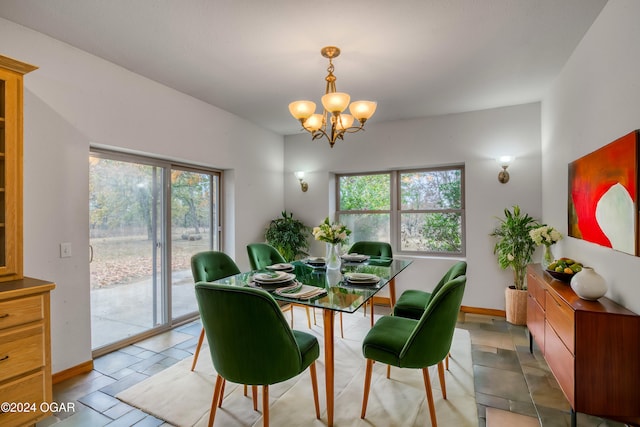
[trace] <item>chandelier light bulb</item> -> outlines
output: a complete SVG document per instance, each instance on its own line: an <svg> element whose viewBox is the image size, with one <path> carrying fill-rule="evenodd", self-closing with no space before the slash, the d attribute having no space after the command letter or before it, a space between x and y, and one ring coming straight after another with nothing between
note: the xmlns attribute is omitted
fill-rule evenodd
<svg viewBox="0 0 640 427"><path fill-rule="evenodd" d="M326 93L321 99L323 106L328 112L333 113L340 113L344 111L348 106L350 101L350 96L346 93L338 92Z"/></svg>
<svg viewBox="0 0 640 427"><path fill-rule="evenodd" d="M316 105L313 101L302 100L300 101L294 101L289 104L289 110L293 117L299 120L305 120L315 113Z"/></svg>
<svg viewBox="0 0 640 427"><path fill-rule="evenodd" d="M351 104L349 108L351 113L357 120L361 121L369 119L375 112L377 107L377 103L372 101L366 101L362 100L360 101L355 101Z"/></svg>
<svg viewBox="0 0 640 427"><path fill-rule="evenodd" d="M311 132L317 131L318 130L322 127L324 118L322 114L313 114L305 120L303 125L305 129Z"/></svg>
<svg viewBox="0 0 640 427"><path fill-rule="evenodd" d="M335 117L335 125L338 130L344 130L352 126L354 119L353 115L347 114L340 114L339 116Z"/></svg>

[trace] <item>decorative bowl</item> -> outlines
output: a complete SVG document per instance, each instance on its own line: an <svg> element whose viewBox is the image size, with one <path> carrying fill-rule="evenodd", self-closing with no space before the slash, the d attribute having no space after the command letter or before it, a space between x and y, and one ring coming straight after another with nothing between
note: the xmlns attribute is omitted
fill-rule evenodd
<svg viewBox="0 0 640 427"><path fill-rule="evenodd" d="M569 283L574 275L575 275L575 273L571 274L570 273L558 272L551 270L546 269L546 272L556 279L566 283Z"/></svg>

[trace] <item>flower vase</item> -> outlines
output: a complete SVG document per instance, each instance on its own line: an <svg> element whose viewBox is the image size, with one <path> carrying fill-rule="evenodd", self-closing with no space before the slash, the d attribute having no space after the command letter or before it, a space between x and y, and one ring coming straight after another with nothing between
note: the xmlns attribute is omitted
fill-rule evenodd
<svg viewBox="0 0 640 427"><path fill-rule="evenodd" d="M544 245L544 247L542 259L541 264L543 269L548 269L548 266L553 263L555 259L553 254L551 250L551 245Z"/></svg>
<svg viewBox="0 0 640 427"><path fill-rule="evenodd" d="M327 249L325 263L326 261L326 268L329 270L340 269L341 263L338 244L327 243Z"/></svg>

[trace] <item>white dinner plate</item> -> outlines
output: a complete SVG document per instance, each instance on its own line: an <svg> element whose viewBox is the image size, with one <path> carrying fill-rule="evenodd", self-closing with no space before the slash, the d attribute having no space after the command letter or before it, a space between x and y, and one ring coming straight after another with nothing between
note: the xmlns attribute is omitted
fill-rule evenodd
<svg viewBox="0 0 640 427"><path fill-rule="evenodd" d="M294 265L287 263L278 263L266 267L266 269L272 270L275 271L290 271L294 269Z"/></svg>
<svg viewBox="0 0 640 427"><path fill-rule="evenodd" d="M346 261L357 262L363 262L371 258L367 255L351 253L352 254L346 254L342 255L342 259Z"/></svg>
<svg viewBox="0 0 640 427"><path fill-rule="evenodd" d="M272 272L258 273L253 276L253 280L259 283L270 283L272 284L285 282L293 280L296 275L280 271L274 271Z"/></svg>

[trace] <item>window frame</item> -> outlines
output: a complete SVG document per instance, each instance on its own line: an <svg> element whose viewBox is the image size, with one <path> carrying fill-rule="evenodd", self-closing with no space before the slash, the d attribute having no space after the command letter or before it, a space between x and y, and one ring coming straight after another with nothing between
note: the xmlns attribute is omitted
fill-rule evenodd
<svg viewBox="0 0 640 427"><path fill-rule="evenodd" d="M465 164L452 164L429 167L386 170L345 173L335 173L335 203L336 209L335 213L336 221L340 221L340 215L367 214L388 214L390 219L389 229L390 233L390 243L395 254L410 256L449 257L466 257L466 215ZM401 250L401 219L403 214L428 214L431 213L459 213L461 220L461 252L454 252ZM460 170L460 208L450 209L402 209L401 194L401 184L400 175L407 173L424 173L451 170ZM371 175L390 175L390 210L342 210L340 196L340 181L342 177L359 176L367 176Z"/></svg>

